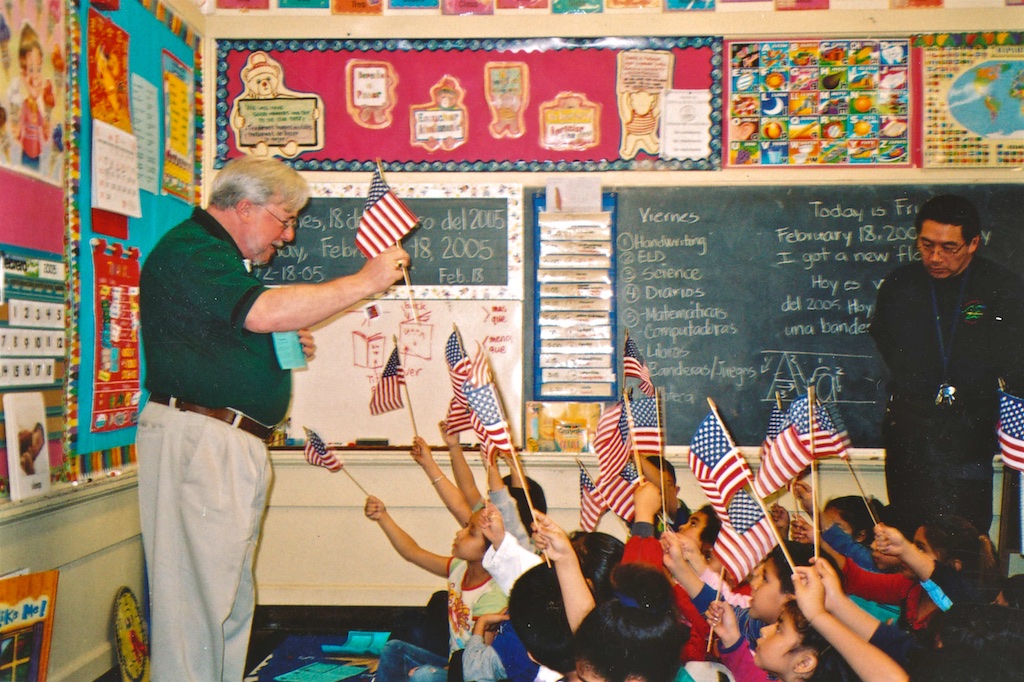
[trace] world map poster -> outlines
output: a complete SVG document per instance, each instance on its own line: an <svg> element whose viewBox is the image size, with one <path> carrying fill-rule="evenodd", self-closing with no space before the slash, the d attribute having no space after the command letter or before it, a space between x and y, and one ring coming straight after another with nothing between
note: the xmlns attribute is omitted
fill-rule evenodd
<svg viewBox="0 0 1024 682"><path fill-rule="evenodd" d="M926 167L1020 167L1024 162L1024 34L1016 31L914 37L915 47L922 47L924 84L923 163Z"/></svg>

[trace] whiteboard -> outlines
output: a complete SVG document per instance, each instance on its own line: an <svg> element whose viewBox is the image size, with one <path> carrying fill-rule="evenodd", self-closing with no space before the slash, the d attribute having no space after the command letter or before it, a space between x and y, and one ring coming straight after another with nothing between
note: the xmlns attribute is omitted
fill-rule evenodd
<svg viewBox="0 0 1024 682"><path fill-rule="evenodd" d="M452 394L444 346L455 325L459 328L466 351L472 356L479 342L486 349L515 443L521 446L522 384L522 302L518 300L413 300L379 299L356 307L312 331L318 349L307 369L295 371L289 436L304 439L303 426L314 430L328 443L348 444L363 438L387 438L391 446L412 444L414 417L417 432L431 444L442 444L437 425L446 413ZM401 364L405 373L408 395L402 394L407 408L373 416L368 409L372 391L394 346L397 337ZM476 442L471 430L462 434L463 443Z"/></svg>

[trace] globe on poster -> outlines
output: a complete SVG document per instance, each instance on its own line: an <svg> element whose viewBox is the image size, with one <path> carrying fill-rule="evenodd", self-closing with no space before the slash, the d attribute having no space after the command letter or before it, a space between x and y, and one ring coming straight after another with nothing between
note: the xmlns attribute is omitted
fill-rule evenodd
<svg viewBox="0 0 1024 682"><path fill-rule="evenodd" d="M985 61L972 67L957 77L952 84L947 98L950 113L961 125L980 137L988 139L1011 138L1024 138L1024 60L1000 60Z"/></svg>

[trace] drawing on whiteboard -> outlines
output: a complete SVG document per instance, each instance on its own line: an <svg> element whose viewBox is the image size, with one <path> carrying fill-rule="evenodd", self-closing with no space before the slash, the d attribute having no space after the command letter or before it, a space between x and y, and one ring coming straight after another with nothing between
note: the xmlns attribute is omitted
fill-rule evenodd
<svg viewBox="0 0 1024 682"><path fill-rule="evenodd" d="M433 357L431 352L433 325L425 322L422 316L419 321L411 320L405 320L399 324L399 343L400 351L406 359L411 356L428 361Z"/></svg>
<svg viewBox="0 0 1024 682"><path fill-rule="evenodd" d="M385 336L380 333L365 334L356 330L352 331L353 363L356 367L360 367L377 370L383 367L385 351Z"/></svg>
<svg viewBox="0 0 1024 682"><path fill-rule="evenodd" d="M843 377L847 374L842 363L844 359L863 359L872 357L864 355L834 354L778 350L764 350L761 371L762 375L772 373L772 379L767 392L763 399L767 401L774 401L777 395L782 400L790 400L805 393L813 385L817 399L823 403L843 403Z"/></svg>

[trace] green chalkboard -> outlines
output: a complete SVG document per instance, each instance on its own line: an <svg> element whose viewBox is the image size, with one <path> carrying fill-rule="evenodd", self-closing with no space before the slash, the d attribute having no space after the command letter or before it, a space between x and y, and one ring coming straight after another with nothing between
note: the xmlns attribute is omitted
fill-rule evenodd
<svg viewBox="0 0 1024 682"><path fill-rule="evenodd" d="M419 191L427 196L402 196L403 201L420 219L420 225L402 241L412 258L411 284L421 286L466 287L505 287L510 285L510 241L516 238L514 211L509 206L521 202L521 190L513 193L503 191L511 186L486 186L494 191L478 188L451 188ZM270 285L322 281L355 273L366 261L356 247L355 239L367 192L356 189L347 195L314 196L300 214L295 240L280 251L268 266L257 270L257 275ZM321 194L334 192L321 189Z"/></svg>
<svg viewBox="0 0 1024 682"><path fill-rule="evenodd" d="M1011 185L885 185L614 188L619 193L616 254L617 281L616 298L620 338L628 328L650 367L655 385L662 388L668 443L687 445L708 408L706 397L713 397L738 444L755 445L762 441L776 391L786 403L813 385L821 399L837 403L856 447L880 447L879 427L886 397L884 367L867 332L878 287L887 272L916 257L914 219L917 205L932 195L951 191L975 200L983 219L981 255L1024 272L1024 185Z"/></svg>

